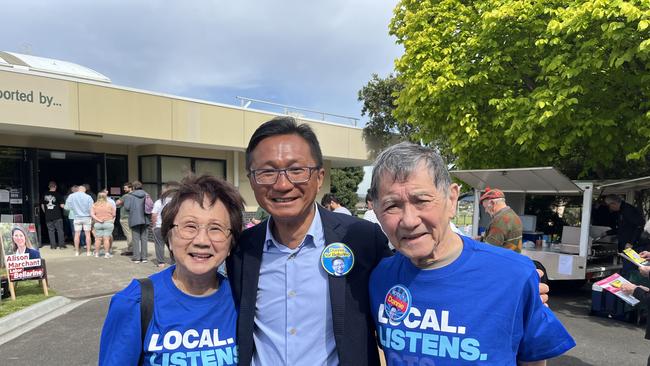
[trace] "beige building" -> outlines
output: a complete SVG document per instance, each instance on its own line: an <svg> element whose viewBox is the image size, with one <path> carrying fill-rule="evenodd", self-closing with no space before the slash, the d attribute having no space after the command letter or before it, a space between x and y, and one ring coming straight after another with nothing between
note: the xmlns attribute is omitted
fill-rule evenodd
<svg viewBox="0 0 650 366"><path fill-rule="evenodd" d="M262 123L274 117L273 113L117 86L112 84L107 77L82 66L61 61L0 51L0 212L3 221L40 222L39 199L50 180L57 181L61 194L74 184L89 183L94 193L100 187L108 187L112 195L119 196L123 182L138 179L145 183L145 189L155 196L163 182L180 179L189 172L214 174L222 177L237 186L248 204L247 210L254 211L257 206L246 175L244 151L251 134ZM302 119L316 131L322 147L326 170L335 167L367 165L370 160L369 149L364 141L361 128L322 121ZM327 174L322 193L329 192L329 178Z"/></svg>

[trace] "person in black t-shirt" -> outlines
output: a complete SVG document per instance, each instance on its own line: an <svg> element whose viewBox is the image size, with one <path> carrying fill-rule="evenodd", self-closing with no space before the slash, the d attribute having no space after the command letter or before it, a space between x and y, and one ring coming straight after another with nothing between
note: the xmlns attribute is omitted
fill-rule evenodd
<svg viewBox="0 0 650 366"><path fill-rule="evenodd" d="M63 214L64 200L62 195L57 192L57 186L54 181L50 181L48 185L48 191L42 196L41 203L41 208L45 215L45 219L47 227L51 249L62 249L66 248L64 241L63 218ZM58 241L55 240L55 232L58 237Z"/></svg>

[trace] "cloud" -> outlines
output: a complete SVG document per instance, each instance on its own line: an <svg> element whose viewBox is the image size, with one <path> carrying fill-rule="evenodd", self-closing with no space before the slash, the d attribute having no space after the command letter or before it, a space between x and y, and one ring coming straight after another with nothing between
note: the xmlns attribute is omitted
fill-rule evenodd
<svg viewBox="0 0 650 366"><path fill-rule="evenodd" d="M388 33L388 24L397 0L319 1L238 1L194 0L169 2L124 0L105 2L77 0L55 1L16 0L10 5L5 4L0 15L3 31L0 35L1 50L21 52L78 63L96 70L111 78L114 84L231 104L236 104L235 94L339 114L359 116L360 106L356 99L358 90L369 80L372 73L386 74L392 71L394 59L402 52Z"/></svg>

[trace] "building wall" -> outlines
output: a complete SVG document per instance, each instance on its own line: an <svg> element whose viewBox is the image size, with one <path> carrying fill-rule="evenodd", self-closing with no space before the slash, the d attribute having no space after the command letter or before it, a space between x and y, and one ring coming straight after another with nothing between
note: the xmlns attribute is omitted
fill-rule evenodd
<svg viewBox="0 0 650 366"><path fill-rule="evenodd" d="M246 174L244 152L249 139L255 129L276 115L270 113L164 95L103 84L23 71L0 70L0 145L70 151L128 155L128 174L130 181L138 178L138 157L144 155L166 155L226 160L227 179L239 188L247 203L247 209L254 210L257 205ZM301 119L314 129L320 141L325 161L326 174L324 183L318 198L330 190L329 169L334 166L367 165L371 158L360 128Z"/></svg>
<svg viewBox="0 0 650 366"><path fill-rule="evenodd" d="M0 98L0 128L12 126L20 128L52 128L73 136L74 132L89 133L114 138L129 138L123 142L138 145L156 142L200 144L210 148L222 148L228 150L243 150L254 130L262 123L273 118L274 114L205 102L188 100L180 98L113 86L109 84L92 83L11 71L0 70L0 92L18 92L14 98ZM348 165L365 165L371 158L360 128L301 119L314 128L321 142L324 157L333 161L344 161ZM21 96L30 100L19 100Z"/></svg>

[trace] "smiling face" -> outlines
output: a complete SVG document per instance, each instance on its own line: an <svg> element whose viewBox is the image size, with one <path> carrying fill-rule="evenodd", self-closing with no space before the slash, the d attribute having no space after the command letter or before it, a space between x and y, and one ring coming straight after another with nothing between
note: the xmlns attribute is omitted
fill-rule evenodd
<svg viewBox="0 0 650 366"><path fill-rule="evenodd" d="M12 235L13 242L14 242L19 250L22 251L25 249L26 245L26 239L25 235L22 231L18 230L15 230Z"/></svg>
<svg viewBox="0 0 650 366"><path fill-rule="evenodd" d="M209 225L218 225L229 230L231 225L228 211L221 201L217 200L213 206L209 207L209 201L205 199L202 207L195 201L190 198L181 203L179 210L173 223L182 227L189 224L201 227L196 237L190 240L181 238L178 227L174 227L171 231L169 238L170 247L176 261L177 271L183 276L197 276L208 275L213 276L216 272L218 267L225 259L230 252L232 236L222 242L212 242L209 238L205 228Z"/></svg>
<svg viewBox="0 0 650 366"><path fill-rule="evenodd" d="M302 222L307 220L314 211L314 203L316 196L322 185L325 172L322 168L312 172L310 179L306 182L294 184L290 182L285 174L280 174L275 184L271 185L263 185L257 184L253 176L250 177L250 183L257 201L273 218L274 222ZM291 134L292 135L277 135L263 139L251 153L251 160L250 169L284 169L294 167L315 167L317 163L306 140L299 136Z"/></svg>
<svg viewBox="0 0 650 366"><path fill-rule="evenodd" d="M337 258L332 261L332 266L333 270L336 275L341 275L344 273L345 269L345 264L342 258Z"/></svg>
<svg viewBox="0 0 650 366"><path fill-rule="evenodd" d="M383 229L392 244L415 264L420 266L430 260L436 259L445 254L439 252L439 247L443 249L451 246L452 241L458 238L451 231L449 222L455 213L459 189L458 185L450 184L448 196L436 188L426 166L420 164L404 182L393 181L392 176L385 174L380 181L378 188L378 199L374 201L374 208Z"/></svg>

